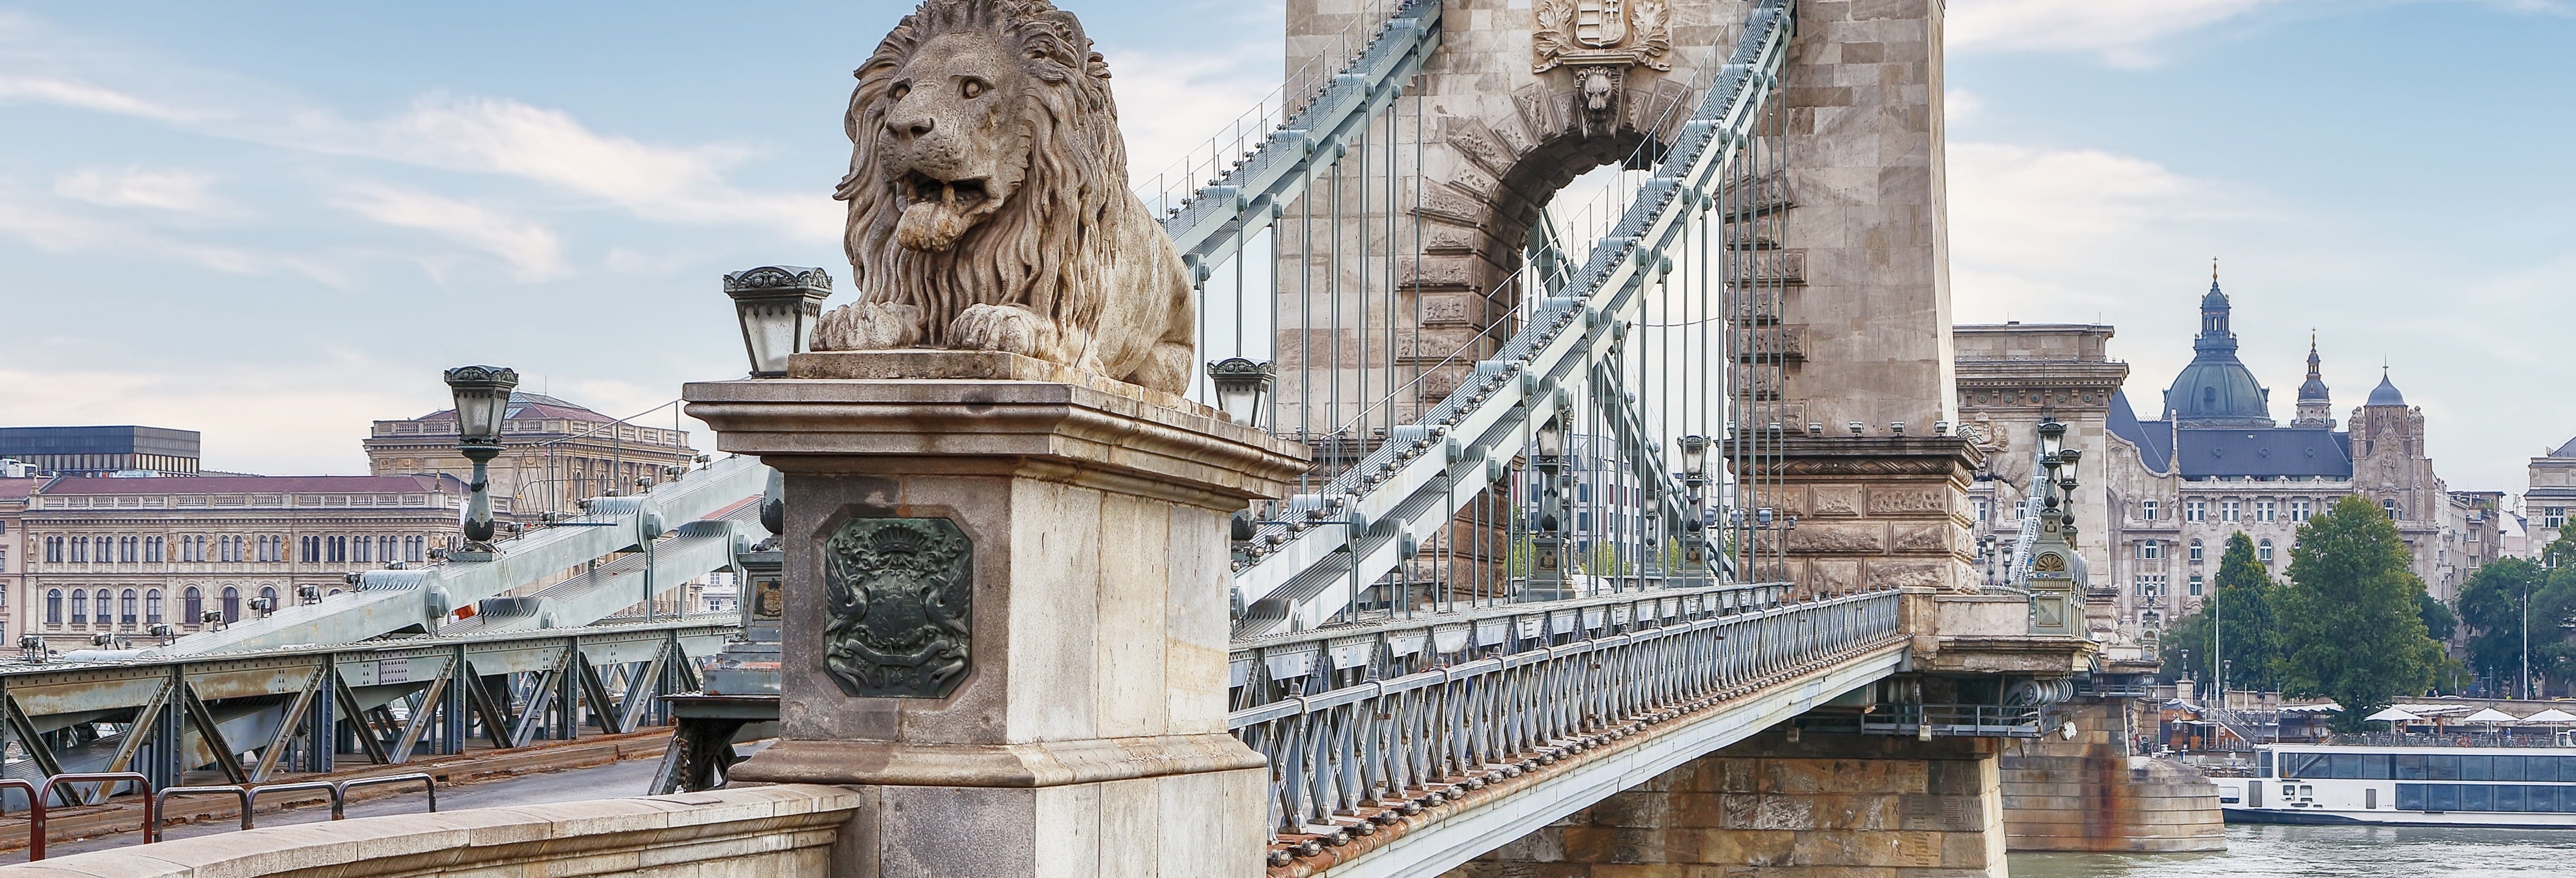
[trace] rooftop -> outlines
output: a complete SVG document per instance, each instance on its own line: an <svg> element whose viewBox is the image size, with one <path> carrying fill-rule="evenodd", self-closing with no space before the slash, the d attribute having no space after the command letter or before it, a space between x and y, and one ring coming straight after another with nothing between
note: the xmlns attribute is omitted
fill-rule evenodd
<svg viewBox="0 0 2576 878"><path fill-rule="evenodd" d="M504 417L509 419L532 418L564 418L581 420L608 421L610 417L576 404L546 395L521 391L511 393L511 406ZM454 409L439 410L410 420L415 421L445 421L454 419Z"/></svg>
<svg viewBox="0 0 2576 878"><path fill-rule="evenodd" d="M72 477L53 480L39 489L43 496L161 494L266 493L387 493L441 491L462 492L463 484L449 476L421 475L366 476L222 476L167 478ZM0 480L0 484L31 480Z"/></svg>

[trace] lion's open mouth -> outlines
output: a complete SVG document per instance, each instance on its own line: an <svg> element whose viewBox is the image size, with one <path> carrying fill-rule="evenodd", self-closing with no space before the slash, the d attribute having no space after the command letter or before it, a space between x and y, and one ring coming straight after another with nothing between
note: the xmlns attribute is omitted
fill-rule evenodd
<svg viewBox="0 0 2576 878"><path fill-rule="evenodd" d="M987 183L981 178L942 180L915 170L908 175L907 182L912 194L912 201L917 203L935 201L971 206L982 202L987 196Z"/></svg>
<svg viewBox="0 0 2576 878"><path fill-rule="evenodd" d="M946 251L992 208L989 184L985 178L945 180L915 170L907 173L902 181L902 189L910 198L896 229L899 244L915 251Z"/></svg>

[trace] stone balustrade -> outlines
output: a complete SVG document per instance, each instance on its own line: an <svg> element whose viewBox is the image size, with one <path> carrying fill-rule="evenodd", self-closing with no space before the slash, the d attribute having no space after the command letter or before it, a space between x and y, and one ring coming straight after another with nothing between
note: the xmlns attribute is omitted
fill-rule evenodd
<svg viewBox="0 0 2576 878"><path fill-rule="evenodd" d="M831 786L781 785L683 794L367 818L229 832L0 867L5 878L210 878L214 876L290 876L294 878L396 878L457 875L636 876L640 878L826 878L834 861L854 856L833 848L858 844L841 830L869 799L860 792Z"/></svg>

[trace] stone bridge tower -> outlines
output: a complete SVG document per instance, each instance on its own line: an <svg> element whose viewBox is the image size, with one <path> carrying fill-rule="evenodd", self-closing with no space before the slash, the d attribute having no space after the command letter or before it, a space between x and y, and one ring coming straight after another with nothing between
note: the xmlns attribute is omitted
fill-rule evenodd
<svg viewBox="0 0 2576 878"><path fill-rule="evenodd" d="M1370 216L1374 245L1396 254L1394 294L1341 307L1372 310L1327 326L1328 313L1283 302L1280 341L1283 364L1356 326L1388 326L1398 362L1425 370L1509 314L1520 293L1510 285L1530 229L1554 194L1578 176L1676 134L1754 7L1750 0L1446 0L1441 45L1391 115L1420 122L1394 125L1395 160L1422 173L1396 182L1397 217ZM1806 0L1797 4L1797 31L1782 87L1786 174L1756 187L1765 209L1787 208L1784 222L1737 245L1754 248L1759 284L1784 290L1762 331L1787 362L1744 371L1790 425L1864 423L1873 436L1902 420L1923 434L1933 422L1954 421L1941 119L1941 9L1935 0ZM1288 66L1293 73L1341 50L1346 28L1382 9L1353 0L1288 0ZM1436 399L1473 356L1456 358L1425 382ZM1283 245L1282 272L1300 258L1293 231ZM1488 351L1509 330L1485 334Z"/></svg>

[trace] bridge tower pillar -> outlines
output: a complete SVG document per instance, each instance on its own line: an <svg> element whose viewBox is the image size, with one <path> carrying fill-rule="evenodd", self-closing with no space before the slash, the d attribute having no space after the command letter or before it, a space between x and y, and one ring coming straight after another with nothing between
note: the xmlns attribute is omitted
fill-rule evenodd
<svg viewBox="0 0 2576 878"><path fill-rule="evenodd" d="M1544 875L1554 878L1651 878L1708 875L1862 875L1919 878L2006 874L2001 792L1994 739L1944 737L1924 742L1910 737L1809 732L1795 735L1784 725L1695 760L1532 833L1449 873L1450 878Z"/></svg>
<svg viewBox="0 0 2576 878"><path fill-rule="evenodd" d="M1306 464L1304 451L1184 400L1005 353L890 351L798 354L789 377L688 385L689 413L710 423L723 450L756 456L785 474L781 741L733 769L731 781L847 784L868 801L835 843L833 875L860 878L1063 875L1258 876L1271 828L1264 759L1227 733L1228 517L1258 497L1276 497Z"/></svg>

